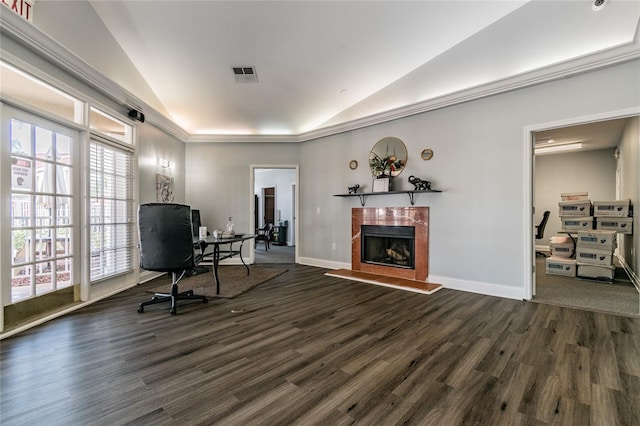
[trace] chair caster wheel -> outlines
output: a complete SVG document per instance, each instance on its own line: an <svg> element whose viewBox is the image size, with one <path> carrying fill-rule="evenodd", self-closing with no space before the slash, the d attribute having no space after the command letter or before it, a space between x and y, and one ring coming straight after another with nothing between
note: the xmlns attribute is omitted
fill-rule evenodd
<svg viewBox="0 0 640 426"><path fill-rule="evenodd" d="M144 312L144 308L141 306L139 306L137 310L138 313L142 313Z"/></svg>
<svg viewBox="0 0 640 426"><path fill-rule="evenodd" d="M170 312L171 315L176 315L177 311L176 309L171 309Z"/></svg>

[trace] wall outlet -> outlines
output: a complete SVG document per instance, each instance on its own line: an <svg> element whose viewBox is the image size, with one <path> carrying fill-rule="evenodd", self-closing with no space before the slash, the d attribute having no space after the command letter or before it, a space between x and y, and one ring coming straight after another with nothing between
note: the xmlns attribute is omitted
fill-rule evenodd
<svg viewBox="0 0 640 426"><path fill-rule="evenodd" d="M316 210L316 214L319 215L321 214L321 210L320 207L317 207Z"/></svg>
<svg viewBox="0 0 640 426"><path fill-rule="evenodd" d="M331 245L331 249L334 250L338 249L337 248L337 245L334 241Z"/></svg>

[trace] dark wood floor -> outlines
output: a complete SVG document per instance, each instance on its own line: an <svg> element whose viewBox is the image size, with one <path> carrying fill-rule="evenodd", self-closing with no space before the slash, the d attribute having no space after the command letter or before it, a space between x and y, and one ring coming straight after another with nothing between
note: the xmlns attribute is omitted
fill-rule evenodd
<svg viewBox="0 0 640 426"><path fill-rule="evenodd" d="M148 297L142 285L0 342L0 422L4 425L189 425L193 424L250 425L340 425L344 424L385 425L405 424L434 425L476 424L481 425L557 424L568 425L640 425L640 320L460 292L444 289L430 296L323 276L324 269L292 265L289 271L239 297L181 306L173 317L166 306L149 306L142 315L136 312L136 304Z"/></svg>

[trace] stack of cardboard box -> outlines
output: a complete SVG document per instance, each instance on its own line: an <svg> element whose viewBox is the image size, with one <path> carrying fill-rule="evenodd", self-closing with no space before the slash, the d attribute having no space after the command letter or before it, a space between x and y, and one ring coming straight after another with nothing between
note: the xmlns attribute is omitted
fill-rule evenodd
<svg viewBox="0 0 640 426"><path fill-rule="evenodd" d="M569 233L586 229L590 230L593 229L592 205L587 192L582 193L565 193L561 194L562 201L559 202L559 214L561 221L562 230ZM550 239L551 257L546 258L546 273L548 274L575 277L577 272L577 264L574 251L575 247L571 238L563 236L555 236Z"/></svg>
<svg viewBox="0 0 640 426"><path fill-rule="evenodd" d="M546 258L546 274L551 274L600 280L609 282L613 280L615 270L613 254L617 246L617 233L626 234L633 234L633 222L631 200L601 201L590 202L587 192L579 193L563 193L559 205L559 214L562 225L562 231L570 235L577 234L577 238L560 236L550 238L551 257Z"/></svg>
<svg viewBox="0 0 640 426"><path fill-rule="evenodd" d="M626 234L633 234L633 222L631 204L631 200L617 200L613 201L593 201L593 214L596 220L596 231L578 233L577 250L577 277L592 279L612 282L615 272L613 252L617 246L617 233Z"/></svg>
<svg viewBox="0 0 640 426"><path fill-rule="evenodd" d="M567 276L572 277L576 276L577 265L574 256L574 244L570 238L566 236L555 236L550 238L551 257L546 258L546 274Z"/></svg>
<svg viewBox="0 0 640 426"><path fill-rule="evenodd" d="M608 230L613 230L621 234L633 234L633 222L631 200L617 200L615 201L597 201L593 202L594 214L596 218L597 229Z"/></svg>
<svg viewBox="0 0 640 426"><path fill-rule="evenodd" d="M614 276L615 268L613 264L613 253L616 247L616 231L606 230L592 230L590 231L579 231L577 239L576 259L577 263L577 276L581 278L593 279L605 281L612 281Z"/></svg>
<svg viewBox="0 0 640 426"><path fill-rule="evenodd" d="M575 254L574 251L575 249L574 244L570 237L566 236L554 236L550 238L550 245L551 257L569 258L573 258Z"/></svg>
<svg viewBox="0 0 640 426"><path fill-rule="evenodd" d="M562 200L559 204L559 214L561 221L563 231L572 232L588 229L594 229L594 218L592 215L592 204L588 197L587 193L575 193L573 194L561 194Z"/></svg>

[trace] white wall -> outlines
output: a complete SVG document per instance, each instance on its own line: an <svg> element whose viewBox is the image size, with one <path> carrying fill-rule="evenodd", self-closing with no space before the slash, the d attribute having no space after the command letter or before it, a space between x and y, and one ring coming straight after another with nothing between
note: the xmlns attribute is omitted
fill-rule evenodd
<svg viewBox="0 0 640 426"><path fill-rule="evenodd" d="M406 143L409 154L407 169L399 177L401 187L410 188L406 179L411 174L431 180L434 188L443 190L442 194L419 194L415 205L430 206L430 280L442 283L449 287L518 298L526 296L525 282L531 270L527 239L532 229L527 226L529 213L526 209L529 188L526 174L530 141L523 137L525 127L537 124L590 116L640 106L640 62L636 61L598 71L447 108L384 124L304 143L301 148L300 253L304 261L321 263L328 261L345 264L350 263L350 209L359 206L358 198L338 198L331 195L346 192L346 187L358 183L370 192L370 174L366 167L368 151L383 136L397 136ZM393 195L385 197L368 197L366 206L409 205L407 195ZM425 148L432 148L435 156L429 161L421 161L420 152ZM354 172L347 167L350 159L357 159L361 166ZM332 241L337 243L337 250L331 250Z"/></svg>
<svg viewBox="0 0 640 426"><path fill-rule="evenodd" d="M537 245L549 246L549 238L555 235L562 229L558 204L561 200L560 193L587 192L591 201L604 201L616 199L616 160L614 156L614 149L601 150L538 156L535 157L535 185L534 204L536 211L534 222L539 223L545 210L549 210L551 212L544 235L544 239L536 242Z"/></svg>
<svg viewBox="0 0 640 426"><path fill-rule="evenodd" d="M295 166L299 164L299 151L300 145L287 143L188 143L185 150L186 203L199 207L204 225L211 229L223 229L229 216L232 216L237 232L253 232L254 218L252 206L254 193L251 189L253 177L251 171L251 165L261 166L278 165Z"/></svg>
<svg viewBox="0 0 640 426"><path fill-rule="evenodd" d="M139 200L140 204L158 202L156 191L156 174L174 177L174 203L185 203L185 147L184 143L154 126L148 123L137 124L138 132L138 162ZM173 169L161 167L158 163L159 159L169 160L176 165Z"/></svg>

